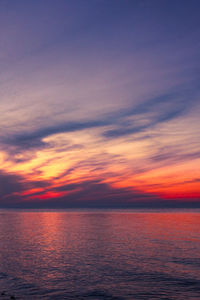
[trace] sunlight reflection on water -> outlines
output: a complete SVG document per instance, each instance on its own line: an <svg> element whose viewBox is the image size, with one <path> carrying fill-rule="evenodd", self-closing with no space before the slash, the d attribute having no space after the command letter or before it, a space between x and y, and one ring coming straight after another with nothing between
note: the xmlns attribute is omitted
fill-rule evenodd
<svg viewBox="0 0 200 300"><path fill-rule="evenodd" d="M16 295L20 299L122 299L200 299L200 213L190 212L158 212L106 212L102 211L90 212L69 212L65 211L53 212L34 212L0 211L0 289Z"/></svg>

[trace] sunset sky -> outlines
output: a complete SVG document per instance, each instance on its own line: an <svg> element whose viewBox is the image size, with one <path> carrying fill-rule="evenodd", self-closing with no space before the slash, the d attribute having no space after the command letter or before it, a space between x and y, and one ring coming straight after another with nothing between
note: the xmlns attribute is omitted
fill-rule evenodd
<svg viewBox="0 0 200 300"><path fill-rule="evenodd" d="M66 208L77 207L143 207L200 206L200 16L200 0L50 0L46 1L36 0L0 0L0 207Z"/></svg>

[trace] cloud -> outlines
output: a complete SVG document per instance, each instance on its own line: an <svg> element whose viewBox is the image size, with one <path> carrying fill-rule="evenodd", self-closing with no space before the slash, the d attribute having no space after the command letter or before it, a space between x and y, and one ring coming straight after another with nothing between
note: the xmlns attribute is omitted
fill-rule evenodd
<svg viewBox="0 0 200 300"><path fill-rule="evenodd" d="M46 145L44 144L46 143L41 140L51 135L62 133L72 132L77 131L104 126L110 123L107 120L107 122L103 120L90 120L92 121L78 122L67 122L55 125L56 126L50 126L45 128L41 128L35 131L22 134L17 134L13 136L6 138L3 139L3 142L7 144L19 146L26 149L33 148L37 148Z"/></svg>
<svg viewBox="0 0 200 300"><path fill-rule="evenodd" d="M124 135L128 135L142 132L149 128L172 120L186 113L192 107L192 102L188 103L187 95L172 94L174 95L162 95L156 98L151 99L137 105L114 112L106 114L99 119L82 121L77 122L77 121L64 122L46 127L42 127L34 131L30 131L22 133L16 133L13 135L5 136L1 138L1 142L9 146L15 146L14 151L26 151L30 149L38 149L48 147L48 143L44 142L44 138L53 135L63 133L74 132L89 129L104 128L103 136L107 138L116 138ZM114 127L114 129L104 129L109 126ZM139 124L143 122L146 124L141 125Z"/></svg>
<svg viewBox="0 0 200 300"><path fill-rule="evenodd" d="M126 126L125 122L114 124L116 128L111 130L104 131L104 136L111 138L116 138L125 135L133 134L142 132L148 129L161 124L172 120L181 116L189 110L193 104L191 101L189 105L186 95L173 94L175 95L163 95L159 97L152 99L148 100L125 111L119 113L117 120L121 120L122 118L126 119L128 117L140 117L140 119L136 118L136 120L133 119L132 124L130 121ZM137 123L141 122L145 119L145 125L138 125Z"/></svg>
<svg viewBox="0 0 200 300"><path fill-rule="evenodd" d="M84 207L123 207L130 206L133 201L139 202L141 200L153 199L152 195L135 191L131 191L124 189L118 189L114 188L109 185L98 180L92 180L75 183L63 184L59 186L52 186L52 182L44 181L34 181L26 180L21 175L7 173L0 171L0 207L31 207L35 208L40 207L58 207L62 208L69 207L77 207L75 208ZM45 195L49 195L46 199Z"/></svg>
<svg viewBox="0 0 200 300"><path fill-rule="evenodd" d="M200 207L199 199L193 199L193 201L188 201L184 198L179 201L175 199L173 201L166 199L164 200L152 193L147 193L136 190L131 190L124 188L115 188L99 180L92 180L88 181L84 181L80 183L62 185L62 186L53 188L49 187L42 192L38 192L18 197L13 198L12 196L8 197L7 201L1 201L0 206L6 208L12 207L17 208L28 208L67 209L73 208L74 209L84 208L95 209L123 209L130 208L128 209L163 208L178 208L182 207L189 208Z"/></svg>
<svg viewBox="0 0 200 300"><path fill-rule="evenodd" d="M147 193L143 193L138 191L131 191L127 189L110 187L111 186L98 180L91 180L89 181L84 181L79 183L65 184L55 188L48 186L41 192L31 192L27 195L22 193L23 194L19 197L12 198L12 194L7 195L7 201L1 201L1 207L22 207L37 208L41 207L48 208L83 208L81 207L90 208L116 208L137 207L144 206L144 201L148 207L152 201L154 202L156 198L155 196ZM15 189L15 191L22 192L24 189Z"/></svg>
<svg viewBox="0 0 200 300"><path fill-rule="evenodd" d="M192 4L184 2L180 9L179 1L168 2L128 1L122 5L122 0L115 3L104 1L72 1L50 2L48 7L39 1L28 2L23 0L19 3L0 3L0 43L1 47L0 60L1 64L0 77L0 108L1 112L0 129L0 162L3 170L2 181L10 183L11 189L10 194L6 184L2 189L3 199L10 199L16 203L35 206L33 202L52 205L86 205L108 205L124 205L121 200L124 196L126 206L129 200L145 202L148 197L153 206L152 194L145 193L145 187L151 184L151 172L154 172L155 183L158 187L162 185L160 175L161 169L164 175L170 168L169 176L174 172L179 178L194 166L198 172L193 160L199 157L199 83L199 46L197 42L199 35L199 6L195 0ZM137 192L136 184L142 176L147 179ZM117 189L104 182L118 183L123 189ZM186 180L193 180L191 171ZM26 202L28 195L36 198ZM125 188L135 185L133 191ZM178 163L184 166L178 169ZM50 200L44 198L50 196Z"/></svg>
<svg viewBox="0 0 200 300"><path fill-rule="evenodd" d="M6 173L5 171L0 171L0 197L1 199L11 195L14 193L19 193L23 191L24 191L23 179L18 175L10 173Z"/></svg>
<svg viewBox="0 0 200 300"><path fill-rule="evenodd" d="M200 159L200 151L194 151L192 148L189 153L187 149L182 149L178 147L165 147L158 150L157 151L153 156L149 157L149 159L156 163L164 162L168 164L170 163L170 164L183 162L190 161L194 159Z"/></svg>
<svg viewBox="0 0 200 300"><path fill-rule="evenodd" d="M24 193L31 190L32 189L43 189L50 184L46 181L41 181L37 180L33 181L28 180L22 176L15 173L8 172L0 170L0 207L3 207L15 205L18 201L20 202L23 198L23 193Z"/></svg>

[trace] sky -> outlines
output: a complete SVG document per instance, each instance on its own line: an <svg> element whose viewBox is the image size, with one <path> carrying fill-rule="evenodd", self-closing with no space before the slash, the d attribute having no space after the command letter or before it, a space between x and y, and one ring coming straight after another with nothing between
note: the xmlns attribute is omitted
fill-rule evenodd
<svg viewBox="0 0 200 300"><path fill-rule="evenodd" d="M56 0L25 0L0 0L0 208L105 208L158 207L200 207L200 20L199 16L200 4L199 0Z"/></svg>

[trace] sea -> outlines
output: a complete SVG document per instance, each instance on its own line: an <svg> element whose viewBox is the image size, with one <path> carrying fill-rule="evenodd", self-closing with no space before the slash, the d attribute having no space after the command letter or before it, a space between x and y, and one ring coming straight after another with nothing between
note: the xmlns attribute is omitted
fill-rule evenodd
<svg viewBox="0 0 200 300"><path fill-rule="evenodd" d="M177 299L200 299L200 211L184 210L180 211L174 210L139 210L45 210L0 210L0 299L87 299L92 300Z"/></svg>

